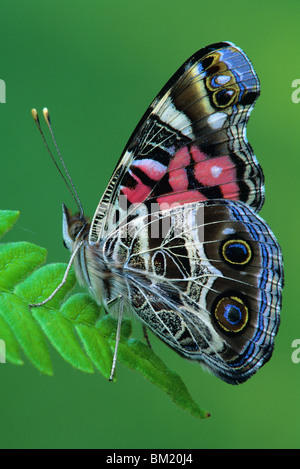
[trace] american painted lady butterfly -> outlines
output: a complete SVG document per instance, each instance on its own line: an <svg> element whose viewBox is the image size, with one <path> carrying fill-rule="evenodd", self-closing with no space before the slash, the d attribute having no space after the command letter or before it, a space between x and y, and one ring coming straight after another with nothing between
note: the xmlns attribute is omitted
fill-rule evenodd
<svg viewBox="0 0 300 469"><path fill-rule="evenodd" d="M271 356L280 320L281 296L283 281L283 268L280 248L270 228L257 214L264 202L264 179L262 170L246 138L246 123L260 92L259 82L251 63L243 51L231 43L223 42L203 48L186 61L168 82L149 107L130 139L123 153L90 223L82 211L74 215L63 205L63 233L65 246L71 251L78 281L87 287L94 298L110 312L119 314L117 344L123 310L133 311L158 337L184 357L198 361L227 383L236 384L243 382L256 372Z"/></svg>

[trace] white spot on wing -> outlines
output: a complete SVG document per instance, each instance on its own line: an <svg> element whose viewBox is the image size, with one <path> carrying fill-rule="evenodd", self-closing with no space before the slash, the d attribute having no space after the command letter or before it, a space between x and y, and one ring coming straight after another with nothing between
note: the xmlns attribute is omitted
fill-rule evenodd
<svg viewBox="0 0 300 469"><path fill-rule="evenodd" d="M227 118L227 114L226 113L218 112L209 116L207 120L208 124L214 129L218 129L222 127L224 123Z"/></svg>
<svg viewBox="0 0 300 469"><path fill-rule="evenodd" d="M190 120L188 118L184 113L177 110L172 102L170 97L168 97L163 105L162 110L159 110L157 114L160 118L163 121L178 130L184 135L192 137L193 133Z"/></svg>
<svg viewBox="0 0 300 469"><path fill-rule="evenodd" d="M234 234L235 232L236 231L232 228L226 228L223 230L223 234L227 235L231 234Z"/></svg>
<svg viewBox="0 0 300 469"><path fill-rule="evenodd" d="M223 169L220 167L216 166L212 166L211 169L211 173L214 178L220 177L219 176L222 172Z"/></svg>
<svg viewBox="0 0 300 469"><path fill-rule="evenodd" d="M217 76L215 80L217 84L221 85L225 85L227 83L231 80L231 77L227 75L221 75Z"/></svg>

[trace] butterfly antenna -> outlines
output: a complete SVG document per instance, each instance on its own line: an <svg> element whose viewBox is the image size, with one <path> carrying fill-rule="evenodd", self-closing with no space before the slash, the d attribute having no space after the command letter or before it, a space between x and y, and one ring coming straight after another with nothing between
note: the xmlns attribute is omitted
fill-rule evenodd
<svg viewBox="0 0 300 469"><path fill-rule="evenodd" d="M53 156L49 147L46 140L40 124L38 113L36 109L32 109L31 113L34 120L38 128L43 140L48 152L58 171L64 181L70 192L75 202L79 209L81 214L85 213L84 212L81 202L71 178L65 164L58 147L56 141L54 137L53 131L51 126L49 112L47 108L43 108L43 113L45 120L49 128L56 150L60 159L66 174L70 182L71 186L69 184L66 178L61 170L58 165L57 162Z"/></svg>
<svg viewBox="0 0 300 469"><path fill-rule="evenodd" d="M116 366L117 358L118 346L119 346L121 331L122 322L123 310L123 298L121 298L120 301L120 306L118 320L116 336L116 340L114 352L113 359L109 381L113 381Z"/></svg>

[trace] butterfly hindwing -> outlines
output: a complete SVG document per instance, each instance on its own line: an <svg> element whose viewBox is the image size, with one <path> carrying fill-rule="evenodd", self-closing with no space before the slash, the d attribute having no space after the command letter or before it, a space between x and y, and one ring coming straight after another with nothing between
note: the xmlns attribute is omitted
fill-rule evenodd
<svg viewBox="0 0 300 469"><path fill-rule="evenodd" d="M275 237L265 222L243 203L222 200L195 203L139 217L124 225L107 239L105 246L107 264L122 264L127 287L128 309L133 309L140 319L164 341L178 352L188 358L198 360L227 382L235 384L245 381L270 358L273 348L274 338L278 330L283 276L281 253Z"/></svg>

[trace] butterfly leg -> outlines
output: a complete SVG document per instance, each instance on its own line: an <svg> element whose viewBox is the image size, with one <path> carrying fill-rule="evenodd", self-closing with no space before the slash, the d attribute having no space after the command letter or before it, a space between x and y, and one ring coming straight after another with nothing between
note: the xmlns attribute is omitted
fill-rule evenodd
<svg viewBox="0 0 300 469"><path fill-rule="evenodd" d="M108 381L112 381L114 376L116 366L117 356L118 347L120 339L121 328L123 312L123 300L121 297L120 301L120 305L118 321L117 328L116 337L116 341L115 346L113 359L110 377Z"/></svg>
<svg viewBox="0 0 300 469"><path fill-rule="evenodd" d="M106 306L104 305L105 310L107 313L108 315L110 312L110 307L114 305L118 300L119 302L122 297L121 296L117 296L113 298L107 302Z"/></svg>
<svg viewBox="0 0 300 469"><path fill-rule="evenodd" d="M147 344L152 351L152 348L149 337L147 329L145 325L143 323L143 331L144 337L145 339Z"/></svg>
<svg viewBox="0 0 300 469"><path fill-rule="evenodd" d="M73 262L76 255L83 243L83 241L78 244L76 248L73 252L70 259L68 264L63 278L61 282L57 287L49 296L49 297L42 301L43 302L33 304L29 304L30 307L39 307L44 305L50 301L62 287L66 282L67 278Z"/></svg>

